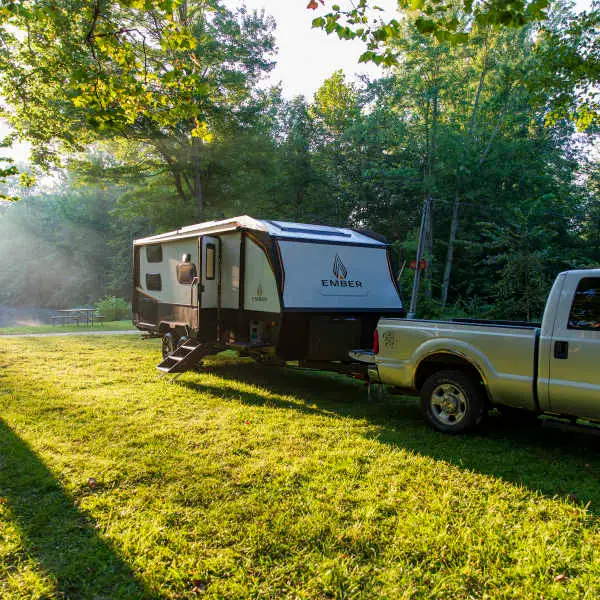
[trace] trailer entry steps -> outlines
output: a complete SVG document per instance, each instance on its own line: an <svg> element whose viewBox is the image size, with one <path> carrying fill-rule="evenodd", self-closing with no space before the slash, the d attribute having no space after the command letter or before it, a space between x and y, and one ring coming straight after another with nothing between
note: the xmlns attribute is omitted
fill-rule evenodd
<svg viewBox="0 0 600 600"><path fill-rule="evenodd" d="M157 365L157 369L165 373L182 373L190 369L198 363L202 357L208 353L205 345L199 342L196 343L188 340L166 357L162 362Z"/></svg>

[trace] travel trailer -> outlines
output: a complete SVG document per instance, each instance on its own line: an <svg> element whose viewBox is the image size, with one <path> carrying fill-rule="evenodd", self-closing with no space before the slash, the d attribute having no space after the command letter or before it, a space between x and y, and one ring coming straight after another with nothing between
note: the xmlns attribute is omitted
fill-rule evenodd
<svg viewBox="0 0 600 600"><path fill-rule="evenodd" d="M351 229L256 219L246 216L192 225L162 234L135 240L133 246L133 319L135 326L149 335L162 337L163 359L158 368L165 372L180 373L196 365L204 356L226 349L233 349L261 360L280 362L299 361L302 365L341 370L350 362L347 351L370 344L379 316L399 317L405 314L391 266L389 246L377 235Z"/></svg>

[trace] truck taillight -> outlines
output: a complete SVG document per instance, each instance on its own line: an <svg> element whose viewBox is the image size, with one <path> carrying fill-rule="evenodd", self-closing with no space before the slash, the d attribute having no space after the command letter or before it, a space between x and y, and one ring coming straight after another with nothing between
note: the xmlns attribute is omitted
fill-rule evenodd
<svg viewBox="0 0 600 600"><path fill-rule="evenodd" d="M379 340L378 333L377 329L375 329L373 339L373 352L374 354L378 354L379 350Z"/></svg>

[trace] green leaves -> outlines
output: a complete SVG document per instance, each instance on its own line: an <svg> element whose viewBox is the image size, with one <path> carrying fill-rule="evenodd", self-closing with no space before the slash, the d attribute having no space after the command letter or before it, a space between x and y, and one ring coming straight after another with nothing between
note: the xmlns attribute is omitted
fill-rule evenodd
<svg viewBox="0 0 600 600"><path fill-rule="evenodd" d="M545 19L549 0L514 0L510 2L503 0L488 0L484 3L475 3L471 0L462 0L462 10L457 9L456 2L452 0L399 0L399 6L414 23L421 34L434 37L439 41L454 44L465 43L474 32L484 27L519 27L530 22L538 22ZM335 33L342 39L361 39L367 43L369 51L361 56L361 63L369 60L377 63L388 62L385 56L377 61L376 57L384 55L380 46L399 42L401 38L401 30L396 19L383 20L372 13L381 9L375 5L369 6L368 0L362 0L347 10L336 4L332 6L330 12L313 20L313 27L323 29L327 34Z"/></svg>
<svg viewBox="0 0 600 600"><path fill-rule="evenodd" d="M226 10L215 0L117 0L113 2L83 2L79 0L29 0L0 6L0 39L0 95L11 109L6 114L18 137L34 141L38 159L48 165L59 150L78 151L93 140L125 137L140 141L155 152L160 140L176 140L180 148L188 150L199 142L210 143L219 131L234 127L237 120L243 120L257 80L274 65L270 59L274 46L271 22L263 16L243 11L236 13ZM201 182L183 178L179 172L172 170L176 188L186 200L201 196ZM168 165L174 163L171 155L163 149L158 153Z"/></svg>

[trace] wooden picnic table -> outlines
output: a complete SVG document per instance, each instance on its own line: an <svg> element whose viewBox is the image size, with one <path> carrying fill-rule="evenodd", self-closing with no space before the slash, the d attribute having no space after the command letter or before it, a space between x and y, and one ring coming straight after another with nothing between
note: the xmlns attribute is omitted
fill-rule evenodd
<svg viewBox="0 0 600 600"><path fill-rule="evenodd" d="M98 322L104 318L96 313L97 309L93 308L72 308L70 309L56 309L57 315L51 317L52 324L62 321L64 323L74 322L78 325L81 321L88 325L93 326L95 317Z"/></svg>

